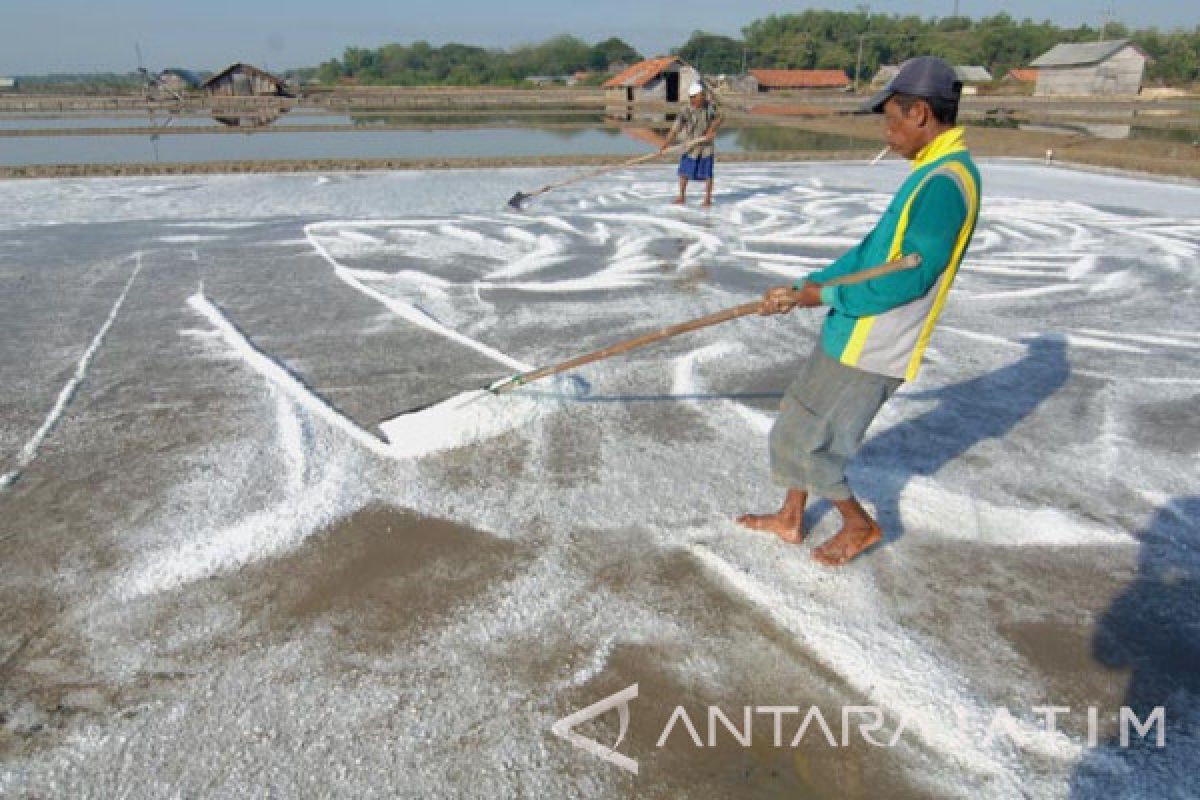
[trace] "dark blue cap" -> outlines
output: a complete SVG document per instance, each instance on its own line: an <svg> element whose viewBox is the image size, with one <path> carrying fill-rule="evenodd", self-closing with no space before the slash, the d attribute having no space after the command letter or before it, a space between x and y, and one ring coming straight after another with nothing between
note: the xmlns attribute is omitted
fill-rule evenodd
<svg viewBox="0 0 1200 800"><path fill-rule="evenodd" d="M905 61L900 67L897 73L884 88L860 108L862 112L880 113L888 99L893 95L898 93L930 99L938 98L950 101L957 102L961 96L962 83L950 65L940 58L931 56L922 56Z"/></svg>

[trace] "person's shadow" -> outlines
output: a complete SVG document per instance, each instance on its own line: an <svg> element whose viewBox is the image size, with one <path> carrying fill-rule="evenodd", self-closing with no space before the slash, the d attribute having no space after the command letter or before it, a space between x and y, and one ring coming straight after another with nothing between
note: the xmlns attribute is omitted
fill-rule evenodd
<svg viewBox="0 0 1200 800"><path fill-rule="evenodd" d="M885 544L904 535L898 500L909 480L917 476L930 476L983 440L1004 437L1066 383L1070 373L1066 341L1057 334L1042 334L1028 342L1026 353L1016 362L979 377L941 388L904 394L906 401L937 400L935 408L870 438L853 459L867 471L863 496L875 503L876 518L885 532ZM831 509L829 502L821 501L809 512L819 516Z"/></svg>
<svg viewBox="0 0 1200 800"><path fill-rule="evenodd" d="M1157 747L1159 727L1152 729L1145 738L1131 725L1127 727L1127 743L1123 746L1119 730L1109 740L1085 753L1070 780L1070 797L1074 800L1098 798L1200 797L1200 553L1200 496L1188 496L1170 501L1157 511L1147 528L1137 534L1140 541L1139 568L1135 581L1116 598L1098 623L1092 642L1093 656L1102 666L1131 672L1123 705L1133 712L1139 725L1144 725L1157 708L1163 708L1164 748ZM1120 709L1101 709L1102 714Z"/></svg>

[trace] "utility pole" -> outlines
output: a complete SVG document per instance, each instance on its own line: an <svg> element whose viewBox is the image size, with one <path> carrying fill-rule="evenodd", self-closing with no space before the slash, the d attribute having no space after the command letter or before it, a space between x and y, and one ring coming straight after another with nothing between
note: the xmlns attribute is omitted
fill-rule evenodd
<svg viewBox="0 0 1200 800"><path fill-rule="evenodd" d="M870 5L859 6L859 10L866 14L866 24L864 28L864 32L859 34L855 73L854 89L856 93L860 90L860 84L862 61L864 39L869 28L870 22Z"/></svg>

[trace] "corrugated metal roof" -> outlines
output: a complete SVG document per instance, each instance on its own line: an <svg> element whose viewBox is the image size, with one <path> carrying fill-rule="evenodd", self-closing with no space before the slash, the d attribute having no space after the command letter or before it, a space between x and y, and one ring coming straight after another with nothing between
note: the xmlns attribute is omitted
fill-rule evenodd
<svg viewBox="0 0 1200 800"><path fill-rule="evenodd" d="M891 80L899 72L899 65L882 65L875 74L872 79L871 84L874 87L881 87Z"/></svg>
<svg viewBox="0 0 1200 800"><path fill-rule="evenodd" d="M959 80L965 83L984 83L992 81L993 77L987 69L981 66L967 65L969 66L954 66L953 68Z"/></svg>
<svg viewBox="0 0 1200 800"><path fill-rule="evenodd" d="M1029 63L1033 67L1085 66L1098 63L1112 57L1129 43L1128 38L1108 41L1075 43L1061 43Z"/></svg>
<svg viewBox="0 0 1200 800"><path fill-rule="evenodd" d="M811 70L791 69L751 69L749 73L759 81L760 86L771 88L841 88L849 85L850 81L844 71L835 69L815 69Z"/></svg>
<svg viewBox="0 0 1200 800"><path fill-rule="evenodd" d="M643 87L658 76L668 67L674 64L684 64L681 58L671 56L645 60L629 67L625 70L606 81L602 86L606 88Z"/></svg>

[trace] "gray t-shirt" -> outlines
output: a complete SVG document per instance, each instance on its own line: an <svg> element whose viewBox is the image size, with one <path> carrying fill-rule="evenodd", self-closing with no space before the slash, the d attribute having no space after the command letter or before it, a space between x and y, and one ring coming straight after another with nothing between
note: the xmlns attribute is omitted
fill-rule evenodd
<svg viewBox="0 0 1200 800"><path fill-rule="evenodd" d="M718 114L713 104L708 103L698 108L689 105L679 112L672 129L676 134L676 142L681 143L702 137ZM695 146L685 151L686 155L695 158L707 157L714 155L714 146L710 143Z"/></svg>

